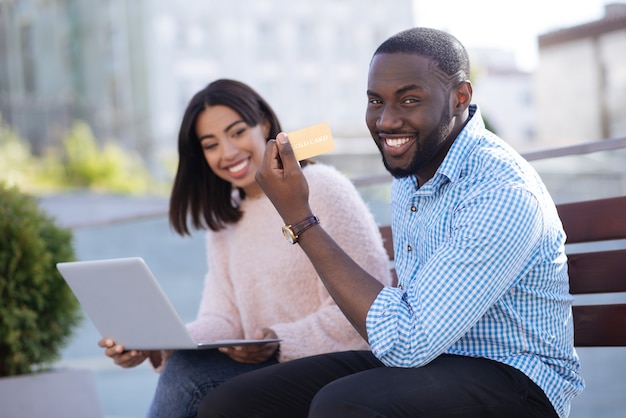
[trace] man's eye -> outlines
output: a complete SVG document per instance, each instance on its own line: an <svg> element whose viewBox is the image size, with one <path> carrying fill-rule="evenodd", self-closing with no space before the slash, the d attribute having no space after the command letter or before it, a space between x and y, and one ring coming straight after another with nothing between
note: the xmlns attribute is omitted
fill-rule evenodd
<svg viewBox="0 0 626 418"><path fill-rule="evenodd" d="M372 105L377 105L382 103L383 102L379 99L370 98L369 100L368 98L368 103Z"/></svg>
<svg viewBox="0 0 626 418"><path fill-rule="evenodd" d="M415 98L407 98L403 100L404 105L405 104L410 104L419 103L419 99Z"/></svg>

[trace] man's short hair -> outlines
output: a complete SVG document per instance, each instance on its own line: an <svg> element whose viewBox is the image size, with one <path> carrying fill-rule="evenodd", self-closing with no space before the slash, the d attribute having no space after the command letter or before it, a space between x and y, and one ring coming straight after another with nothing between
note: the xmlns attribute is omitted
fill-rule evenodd
<svg viewBox="0 0 626 418"><path fill-rule="evenodd" d="M400 53L421 55L433 59L438 65L439 69L448 75L452 76L459 74L464 80L469 79L470 67L469 57L465 48L460 41L449 33L431 28L415 27L398 33L390 37L379 46L373 56L383 53Z"/></svg>

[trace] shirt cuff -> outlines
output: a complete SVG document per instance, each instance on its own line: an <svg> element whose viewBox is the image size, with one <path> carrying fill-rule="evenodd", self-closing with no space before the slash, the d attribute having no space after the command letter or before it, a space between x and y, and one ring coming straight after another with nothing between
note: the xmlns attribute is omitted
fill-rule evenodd
<svg viewBox="0 0 626 418"><path fill-rule="evenodd" d="M366 329L370 346L373 354L380 360L384 362L384 356L393 349L398 340L397 316L394 307L398 306L406 293L401 289L390 287L385 287L378 295L370 307L366 319Z"/></svg>

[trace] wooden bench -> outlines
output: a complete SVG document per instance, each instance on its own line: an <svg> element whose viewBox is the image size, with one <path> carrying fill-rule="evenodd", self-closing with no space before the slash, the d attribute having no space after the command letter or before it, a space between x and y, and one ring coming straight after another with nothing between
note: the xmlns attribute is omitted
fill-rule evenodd
<svg viewBox="0 0 626 418"><path fill-rule="evenodd" d="M567 244L588 244L614 240L626 239L626 196L556 205L567 235ZM567 250L570 285L570 294L575 295L595 295L603 293L626 292L626 249L617 249L594 251L584 247L581 252ZM574 305L573 310L575 347L605 347L626 346L626 303L607 303L603 304ZM380 228L388 255L392 261L394 256L391 227L387 225Z"/></svg>

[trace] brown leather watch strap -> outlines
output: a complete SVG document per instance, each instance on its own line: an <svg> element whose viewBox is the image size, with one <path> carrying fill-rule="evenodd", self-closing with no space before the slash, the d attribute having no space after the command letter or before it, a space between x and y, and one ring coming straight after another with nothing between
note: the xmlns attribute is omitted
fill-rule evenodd
<svg viewBox="0 0 626 418"><path fill-rule="evenodd" d="M315 225L320 224L319 218L315 215L311 215L304 220L291 226L291 230L296 237L297 238L304 232Z"/></svg>

